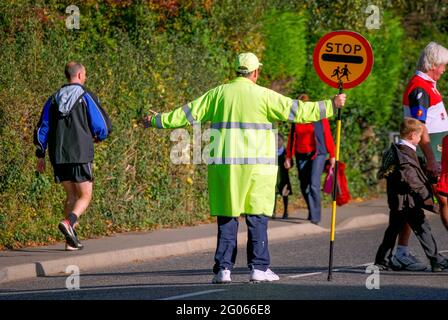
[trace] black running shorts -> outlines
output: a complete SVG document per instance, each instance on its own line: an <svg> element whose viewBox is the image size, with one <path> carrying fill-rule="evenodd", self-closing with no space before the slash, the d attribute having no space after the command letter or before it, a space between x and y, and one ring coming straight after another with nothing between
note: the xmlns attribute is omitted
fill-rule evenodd
<svg viewBox="0 0 448 320"><path fill-rule="evenodd" d="M54 172L55 182L60 183L64 181L78 182L93 181L92 163L85 163L81 164L57 164L53 166Z"/></svg>

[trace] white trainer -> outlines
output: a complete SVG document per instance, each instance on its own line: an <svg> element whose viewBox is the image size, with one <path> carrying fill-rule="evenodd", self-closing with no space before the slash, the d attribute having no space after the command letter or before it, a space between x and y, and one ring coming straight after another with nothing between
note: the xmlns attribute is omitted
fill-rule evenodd
<svg viewBox="0 0 448 320"><path fill-rule="evenodd" d="M266 271L262 271L257 269L253 269L250 274L250 281L253 282L268 282L277 281L279 280L279 276L272 271L269 267Z"/></svg>
<svg viewBox="0 0 448 320"><path fill-rule="evenodd" d="M65 250L68 251L76 251L80 250L80 249L76 247L72 247L70 244L66 243L65 246Z"/></svg>
<svg viewBox="0 0 448 320"><path fill-rule="evenodd" d="M400 254L400 255L395 254L391 259L391 265L393 269L397 271L401 270L410 271L425 271L428 267L423 263L414 255L410 253L407 255Z"/></svg>
<svg viewBox="0 0 448 320"><path fill-rule="evenodd" d="M226 269L222 269L213 277L212 282L214 284L221 284L230 283L231 281L231 276L230 278L231 272L231 271Z"/></svg>

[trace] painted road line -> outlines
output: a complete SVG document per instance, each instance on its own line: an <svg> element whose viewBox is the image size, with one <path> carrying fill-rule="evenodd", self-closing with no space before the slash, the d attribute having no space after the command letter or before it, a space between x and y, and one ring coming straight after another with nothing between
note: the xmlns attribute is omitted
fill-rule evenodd
<svg viewBox="0 0 448 320"><path fill-rule="evenodd" d="M318 275L324 273L322 272L316 272L312 273L308 273L302 274L291 276L288 277L290 278L294 278L292 279L299 278L310 276Z"/></svg>
<svg viewBox="0 0 448 320"><path fill-rule="evenodd" d="M369 263L361 264L359 265L342 268L333 269L334 272L337 272L341 270L346 270L351 269L368 266L373 264L373 262L371 262ZM289 278L294 278L292 279L305 277L309 276L312 276L324 273L325 272L312 272L314 273L309 273L301 274L297 275L289 276Z"/></svg>
<svg viewBox="0 0 448 320"><path fill-rule="evenodd" d="M53 294L69 292L76 293L74 292L97 291L107 290L124 289L149 288L157 288L188 287L197 287L205 285L203 284L196 283L194 284L187 284L183 285L175 284L163 284L141 285L114 285L101 287L89 286L81 287L76 290L69 290L66 288L40 289L34 290L12 291L0 291L0 296L20 295L39 294Z"/></svg>
<svg viewBox="0 0 448 320"><path fill-rule="evenodd" d="M213 290L209 290L197 292L186 294L169 297L161 299L157 299L160 300L175 300L185 298L187 298L200 295L208 294L212 293L225 291L225 289L217 289Z"/></svg>

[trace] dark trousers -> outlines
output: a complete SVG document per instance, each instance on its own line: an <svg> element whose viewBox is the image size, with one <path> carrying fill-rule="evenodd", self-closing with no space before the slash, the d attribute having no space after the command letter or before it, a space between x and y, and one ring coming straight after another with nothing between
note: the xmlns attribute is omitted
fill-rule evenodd
<svg viewBox="0 0 448 320"><path fill-rule="evenodd" d="M385 232L383 240L376 254L375 263L380 263L385 261L387 255L389 258L392 254L392 251L395 245L398 234L402 231L406 223L409 224L420 243L426 255L432 264L444 262L444 258L438 252L436 242L432 234L430 226L421 208L414 208L401 211L390 211L389 224Z"/></svg>
<svg viewBox="0 0 448 320"><path fill-rule="evenodd" d="M311 160L311 155L307 156L296 154L296 159L301 190L302 194L305 199L308 209L308 220L315 222L320 222L321 218L321 177L324 167L326 159L326 155L317 155L315 158Z"/></svg>
<svg viewBox="0 0 448 320"><path fill-rule="evenodd" d="M268 217L260 215L246 215L246 224L248 229L247 252L247 262L250 269L257 269L262 271L266 271L270 263L270 258L268 248L268 240L267 233ZM216 275L220 269L225 269L232 270L236 260L237 252L237 238L239 221L237 217L217 217L218 230L217 243L217 248L215 254L213 271Z"/></svg>

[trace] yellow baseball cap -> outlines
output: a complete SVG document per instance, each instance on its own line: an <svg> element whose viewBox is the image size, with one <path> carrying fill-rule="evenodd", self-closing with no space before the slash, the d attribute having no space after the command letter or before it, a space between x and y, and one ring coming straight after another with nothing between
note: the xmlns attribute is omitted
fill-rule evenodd
<svg viewBox="0 0 448 320"><path fill-rule="evenodd" d="M259 61L255 54L249 52L247 53L242 53L237 56L236 63L236 70L239 72L246 72L248 73L258 69L262 65Z"/></svg>

